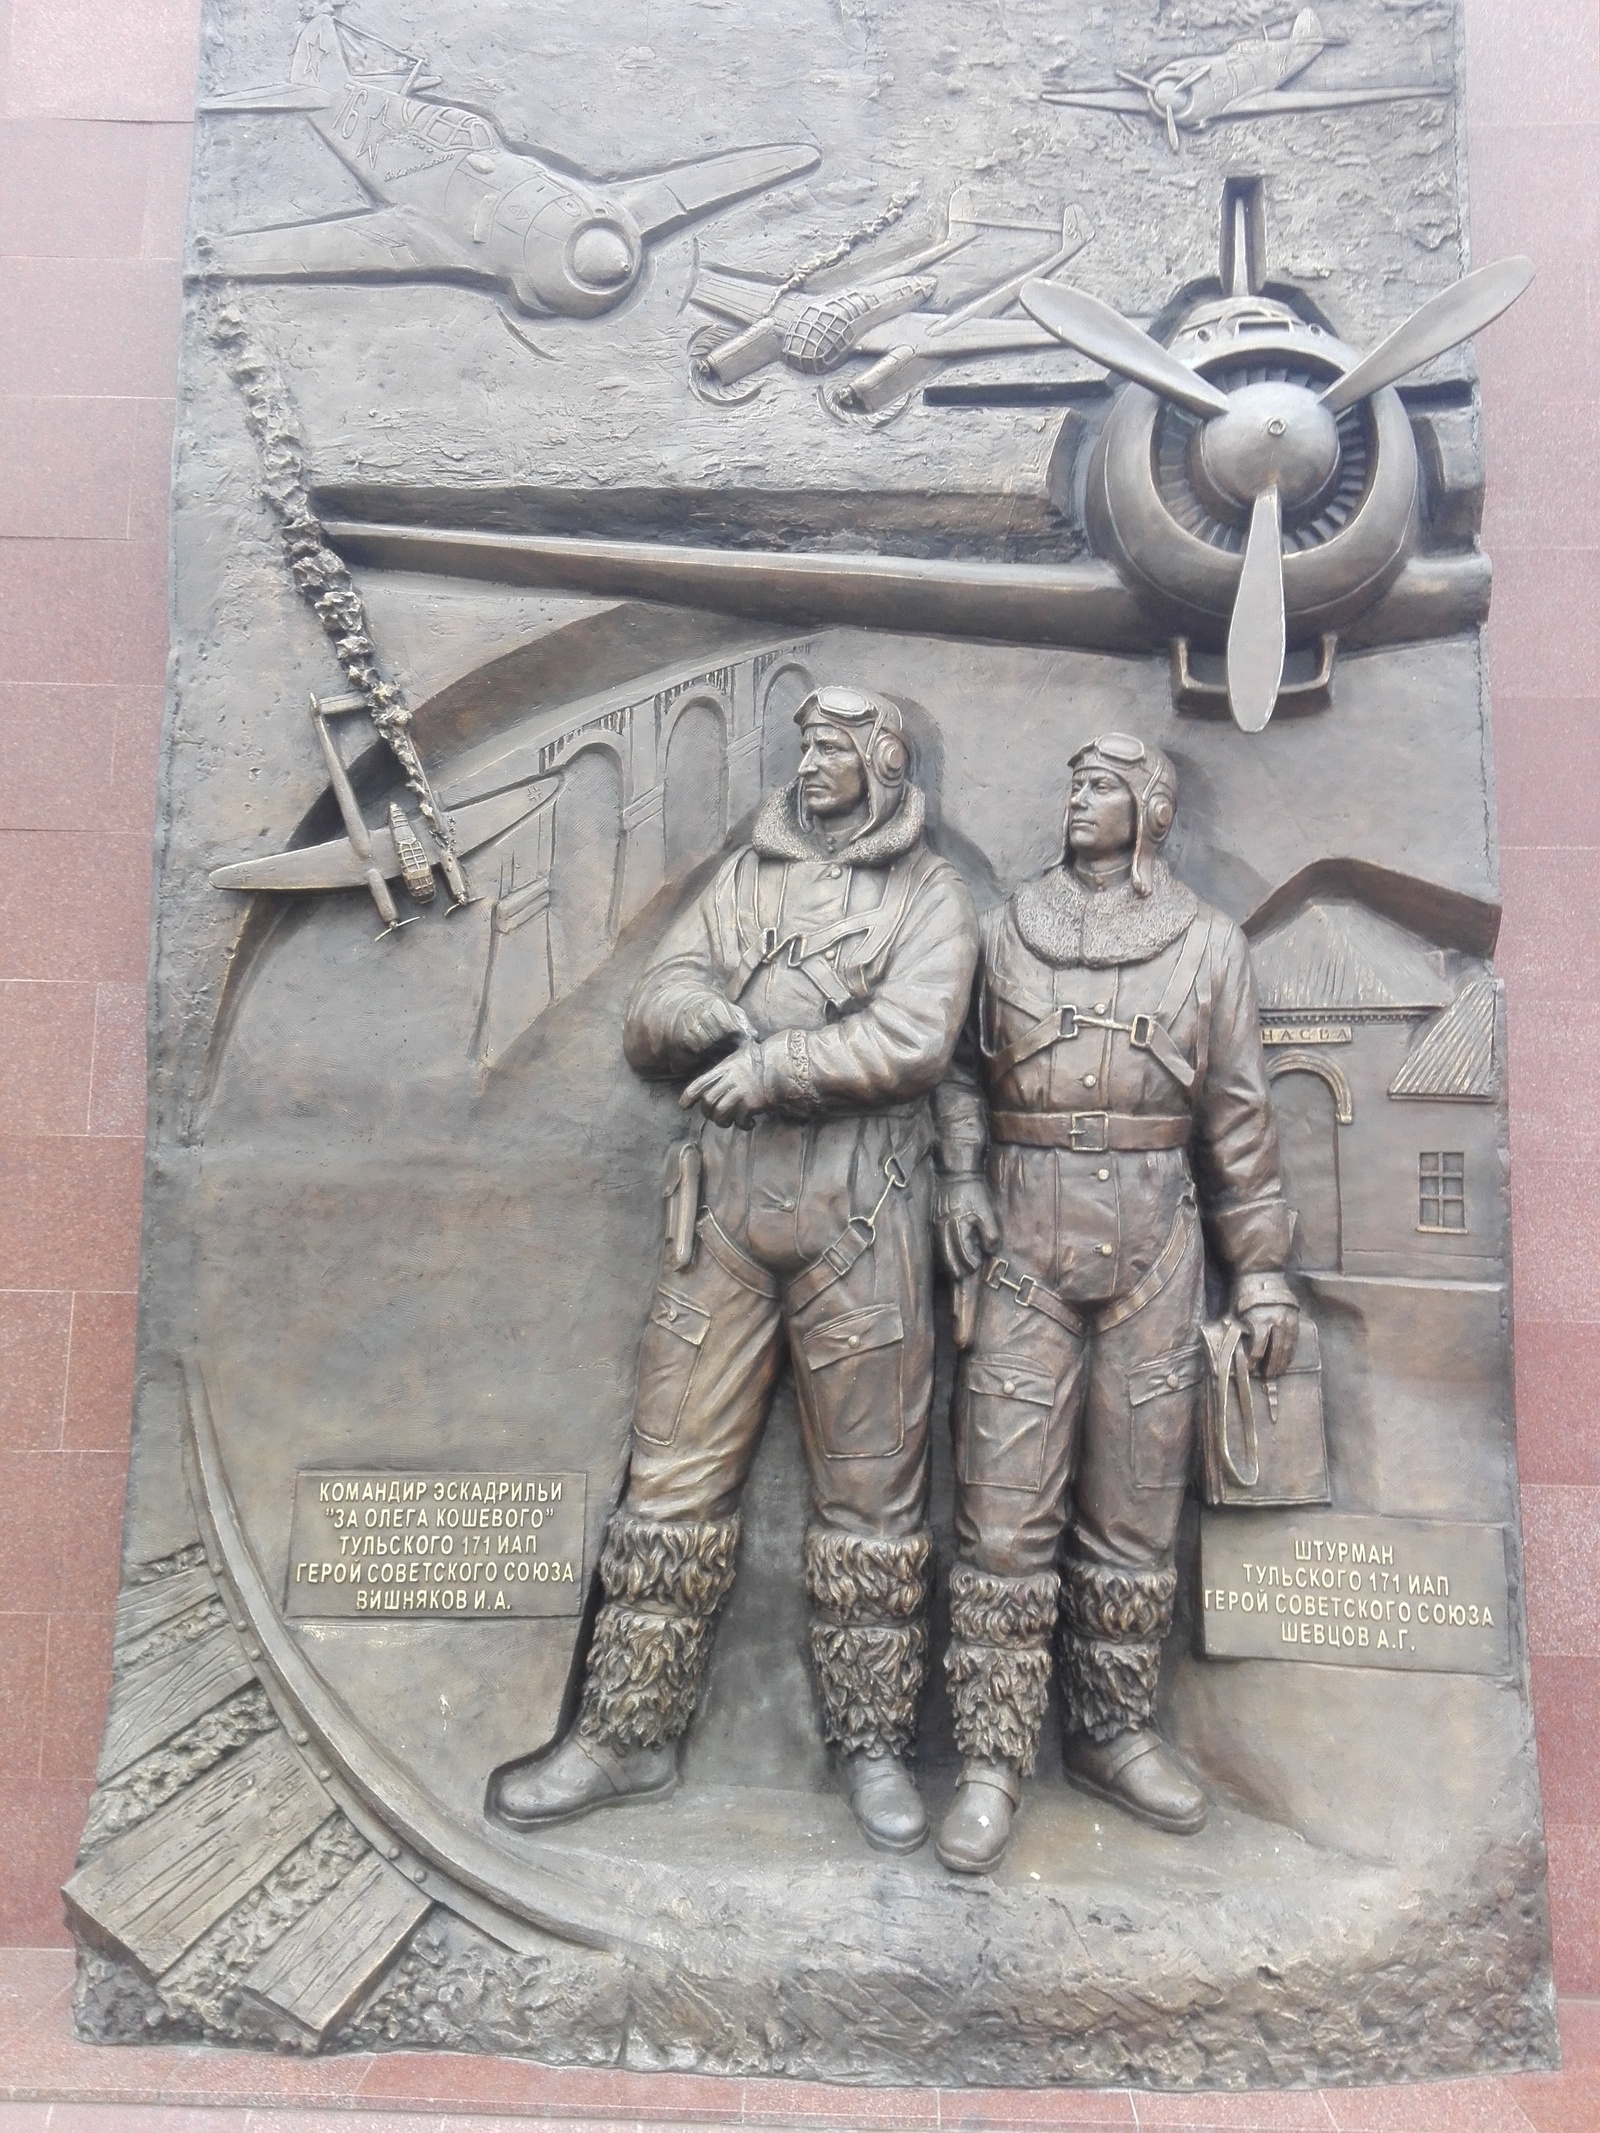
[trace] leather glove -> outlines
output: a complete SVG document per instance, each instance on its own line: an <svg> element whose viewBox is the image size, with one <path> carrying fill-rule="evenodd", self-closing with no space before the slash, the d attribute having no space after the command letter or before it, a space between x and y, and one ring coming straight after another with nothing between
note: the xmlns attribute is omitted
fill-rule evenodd
<svg viewBox="0 0 1600 2133"><path fill-rule="evenodd" d="M679 1101L686 1111L698 1103L707 1117L720 1124L747 1124L771 1103L766 1087L761 1045L747 1042L689 1083Z"/></svg>
<svg viewBox="0 0 1600 2133"><path fill-rule="evenodd" d="M1000 1244L1000 1230L985 1179L975 1174L938 1175L934 1195L934 1225L942 1256L951 1276L957 1280L981 1272L986 1260Z"/></svg>
<svg viewBox="0 0 1600 2133"><path fill-rule="evenodd" d="M1242 1309L1238 1314L1247 1328L1247 1344L1251 1366L1265 1378L1275 1378L1287 1368L1295 1353L1299 1314L1298 1304L1291 1301L1287 1303L1259 1303Z"/></svg>
<svg viewBox="0 0 1600 2133"><path fill-rule="evenodd" d="M743 1008L710 990L692 996L677 1014L675 1036L683 1051L694 1057L709 1052L731 1039L742 1044L752 1041L754 1031Z"/></svg>

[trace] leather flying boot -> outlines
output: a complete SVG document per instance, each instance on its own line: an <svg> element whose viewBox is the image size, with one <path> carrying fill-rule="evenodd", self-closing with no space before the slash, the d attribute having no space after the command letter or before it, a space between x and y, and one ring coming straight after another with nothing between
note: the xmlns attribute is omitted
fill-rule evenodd
<svg viewBox="0 0 1600 2133"><path fill-rule="evenodd" d="M958 1560L950 1574L951 1640L944 1655L956 1740L965 1760L956 1795L939 1829L935 1849L942 1863L953 1872L976 1875L993 1871L1007 1850L1021 1796L1021 1778L1032 1772L1047 1703L1050 1668L1049 1637L1057 1615L1059 1580L1054 1572L1006 1577Z"/></svg>
<svg viewBox="0 0 1600 2133"><path fill-rule="evenodd" d="M1066 1776L1075 1787L1127 1810L1154 1827L1175 1834L1193 1835L1203 1827L1207 1813L1207 1799L1154 1729L1141 1727L1124 1730L1103 1743L1086 1733L1068 1733L1063 1740L1063 1760Z"/></svg>
<svg viewBox="0 0 1600 2133"><path fill-rule="evenodd" d="M1021 1795L1020 1776L1013 1766L1005 1762L972 1760L964 1764L954 1800L941 1823L935 1843L936 1855L949 1870L965 1874L987 1874L999 1865L1009 1847Z"/></svg>
<svg viewBox="0 0 1600 2133"><path fill-rule="evenodd" d="M1063 1760L1066 1776L1077 1787L1121 1807L1155 1827L1176 1834L1193 1834L1204 1825L1206 1799L1155 1730L1154 1717L1162 1641L1172 1624L1177 1579L1172 1567L1111 1565L1068 1554L1063 1563L1060 1660L1063 1713Z"/></svg>
<svg viewBox="0 0 1600 2133"><path fill-rule="evenodd" d="M573 1818L597 1807L664 1793L677 1782L677 1743L692 1718L714 1634L715 1618L733 1581L739 1520L677 1522L649 1520L619 1509L610 1522L598 1569L606 1599L596 1615L576 1727L552 1754L509 1762L490 1776L486 1810L515 1829L536 1828Z"/></svg>
<svg viewBox="0 0 1600 2133"><path fill-rule="evenodd" d="M844 1757L850 1808L867 1842L879 1851L904 1855L919 1849L929 1835L925 1806L904 1763L886 1750L863 1750Z"/></svg>
<svg viewBox="0 0 1600 2133"><path fill-rule="evenodd" d="M918 1848L928 1835L926 1812L905 1765L914 1743L919 1699L927 1666L926 1608L932 1537L925 1531L888 1540L819 1526L806 1533L804 1578L813 1607L810 1642L822 1704L824 1737L840 1751L851 1809L865 1837L876 1849L904 1853Z"/></svg>
<svg viewBox="0 0 1600 2133"><path fill-rule="evenodd" d="M668 1793L675 1788L678 1774L676 1742L663 1742L624 1753L574 1732L547 1758L510 1763L495 1774L490 1785L488 1812L515 1829L530 1829L569 1820L601 1807Z"/></svg>

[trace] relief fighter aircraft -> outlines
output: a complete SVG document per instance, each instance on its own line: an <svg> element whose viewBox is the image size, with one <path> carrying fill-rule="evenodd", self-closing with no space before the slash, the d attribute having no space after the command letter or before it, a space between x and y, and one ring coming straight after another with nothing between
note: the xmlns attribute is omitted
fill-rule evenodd
<svg viewBox="0 0 1600 2133"><path fill-rule="evenodd" d="M713 389L732 387L778 360L807 375L819 375L838 366L877 326L930 300L936 292L937 279L926 271L971 244L979 233L968 192L960 189L950 194L943 237L872 278L821 294L806 293L807 269L783 281L719 266L698 267L688 301L737 329L731 333L703 327L691 343L691 370L697 384Z"/></svg>
<svg viewBox="0 0 1600 2133"><path fill-rule="evenodd" d="M210 98L201 107L206 113L299 111L377 203L371 210L202 239L203 272L216 278L332 281L435 278L495 286L527 317L594 318L614 309L637 287L648 246L711 213L817 167L819 153L799 143L731 151L608 182L579 178L507 143L483 115L420 94L438 79L423 73L423 59L356 27L330 3L318 6L301 29L285 86Z"/></svg>
<svg viewBox="0 0 1600 2133"><path fill-rule="evenodd" d="M833 372L855 355L880 358L874 368L838 394L842 406L872 413L905 398L922 376L955 359L1021 350L1036 351L1053 346L1051 337L1029 319L997 320L1029 279L1048 276L1088 242L1074 208L1066 211L1061 247L1011 279L994 285L953 314L925 309L938 292L937 276L925 271L972 244L984 230L1007 226L983 223L974 215L969 194L963 190L951 194L944 238L875 278L818 294L718 267L699 271L689 301L741 329L719 339L704 329L691 345L692 374L703 397L716 397L776 361L813 378Z"/></svg>
<svg viewBox="0 0 1600 2133"><path fill-rule="evenodd" d="M434 868L450 875L454 861L498 839L554 797L560 778L523 782L479 796L438 802L451 840L447 851L424 824L414 823L397 801L391 801L384 826L369 827L328 724L332 717L368 709L365 697L354 695L322 700L311 696L310 711L346 834L342 838L226 864L209 872L211 887L244 891L322 891L366 886L385 925L385 935L413 921L401 918L389 882L402 879L413 902L426 905L435 897ZM472 900L463 887L457 903Z"/></svg>
<svg viewBox="0 0 1600 2133"><path fill-rule="evenodd" d="M1221 53L1173 60L1146 78L1120 67L1116 71L1123 88L1098 90L1046 88L1043 101L1075 108L1147 116L1163 126L1172 149L1180 153L1182 134L1203 132L1215 122L1263 118L1295 112L1319 112L1393 101L1449 95L1448 87L1427 84L1319 90L1287 90L1283 85L1303 73L1326 48L1345 41L1327 36L1314 9L1302 8L1283 35L1244 39Z"/></svg>
<svg viewBox="0 0 1600 2133"><path fill-rule="evenodd" d="M1434 295L1374 349L1362 355L1267 287L1264 240L1254 243L1243 195L1225 200L1219 293L1191 301L1164 344L1087 292L1059 282L1032 281L1020 293L1025 310L1051 337L1105 367L1118 382L1097 432L1081 430L1086 551L1057 561L705 545L552 533L520 534L348 520L328 524L325 538L351 563L668 604L810 627L825 624L1131 654L1168 650L1181 708L1229 710L1243 731L1260 732L1283 697L1326 705L1341 632L1361 646L1412 642L1476 628L1487 612L1490 567L1476 546L1429 545L1413 419L1395 387L1413 371L1490 325L1524 290L1533 264L1517 257L1481 269ZM1285 678L1290 653L1317 661L1311 679ZM1206 680L1203 659L1224 677Z"/></svg>

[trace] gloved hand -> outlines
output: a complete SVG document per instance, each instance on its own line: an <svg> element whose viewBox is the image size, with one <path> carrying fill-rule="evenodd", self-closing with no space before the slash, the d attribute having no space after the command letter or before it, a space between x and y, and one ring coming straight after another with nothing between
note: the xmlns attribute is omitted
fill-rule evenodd
<svg viewBox="0 0 1600 2133"><path fill-rule="evenodd" d="M1000 1243L1000 1230L987 1185L981 1174L941 1174L936 1178L933 1210L935 1232L945 1264L955 1280L981 1272L986 1261Z"/></svg>
<svg viewBox="0 0 1600 2133"><path fill-rule="evenodd" d="M1294 1355L1298 1329L1299 1307L1292 1301L1287 1303L1265 1302L1242 1309L1239 1314L1247 1329L1247 1344L1251 1366L1266 1378L1276 1377L1287 1368Z"/></svg>
<svg viewBox="0 0 1600 2133"><path fill-rule="evenodd" d="M745 1124L769 1106L770 1098L766 1089L761 1044L745 1043L690 1082L680 1098L681 1107L687 1110L698 1103L707 1117L720 1124Z"/></svg>
<svg viewBox="0 0 1600 2133"><path fill-rule="evenodd" d="M744 1009L719 994L708 990L693 996L677 1013L675 1034L682 1049L692 1055L701 1055L732 1039L741 1044L750 1042L755 1034Z"/></svg>

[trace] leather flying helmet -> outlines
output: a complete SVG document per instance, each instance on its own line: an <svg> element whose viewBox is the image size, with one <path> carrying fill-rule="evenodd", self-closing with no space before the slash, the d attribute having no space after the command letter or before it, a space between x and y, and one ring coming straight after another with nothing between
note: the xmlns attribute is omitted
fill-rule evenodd
<svg viewBox="0 0 1600 2133"><path fill-rule="evenodd" d="M1130 735L1115 732L1097 737L1076 752L1070 760L1072 770L1090 766L1111 773L1127 786L1134 800L1136 824L1131 876L1132 885L1138 895L1149 896L1153 885L1152 864L1155 846L1163 842L1173 823L1178 784L1174 767L1167 755Z"/></svg>
<svg viewBox="0 0 1600 2133"><path fill-rule="evenodd" d="M848 734L863 765L869 791L869 830L895 814L903 799L910 768L910 750L904 734L902 716L897 706L860 689L830 684L813 690L796 709L795 723L803 729L809 723L824 722Z"/></svg>

